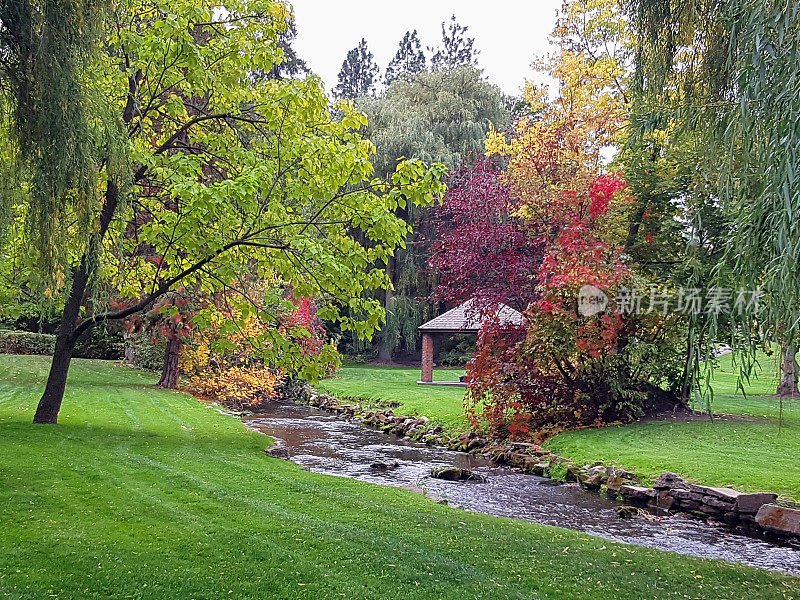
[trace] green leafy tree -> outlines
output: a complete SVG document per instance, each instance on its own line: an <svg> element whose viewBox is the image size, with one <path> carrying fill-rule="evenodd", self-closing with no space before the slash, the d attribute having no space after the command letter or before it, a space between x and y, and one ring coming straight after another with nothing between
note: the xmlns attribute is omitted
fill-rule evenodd
<svg viewBox="0 0 800 600"><path fill-rule="evenodd" d="M336 98L353 100L361 96L374 95L378 79L379 69L374 60L374 56L368 49L366 40L362 38L358 45L348 52L338 75L338 83L333 92Z"/></svg>
<svg viewBox="0 0 800 600"><path fill-rule="evenodd" d="M469 28L458 23L455 15L452 15L449 24L442 22L441 26L442 38L441 46L437 49L429 48L429 51L433 52L431 63L433 69L443 69L461 66L473 66L477 64L477 56L480 52L474 49L474 39L466 35Z"/></svg>
<svg viewBox="0 0 800 600"><path fill-rule="evenodd" d="M87 210L95 184L93 153L94 135L88 115L90 101L82 84L83 74L93 59L98 29L104 17L104 3L99 0L55 0L51 2L32 0L16 0L0 3L0 75L3 81L4 108L0 133L15 140L15 145L2 148L2 176L7 185L3 191L3 203L8 208L23 186L27 185L28 206L24 216L27 239L37 251L37 259L42 269L60 278L65 275L57 270L69 237L62 225L66 211L77 208L74 215L83 233L91 226ZM8 225L12 212L5 209L0 219Z"/></svg>
<svg viewBox="0 0 800 600"><path fill-rule="evenodd" d="M426 60L418 35L416 28L413 32L406 32L393 59L390 62L386 69L384 81L387 88L396 79L403 76L412 78L425 69L426 65Z"/></svg>
<svg viewBox="0 0 800 600"><path fill-rule="evenodd" d="M361 98L357 105L369 116L369 124L364 134L376 144L377 152L373 159L377 175L382 177L392 172L401 157L441 163L453 169L475 154L484 152L484 142L490 127L502 130L510 125L510 117L499 88L485 81L478 70L469 65L455 68L421 73L414 80L396 79L381 99ZM430 296L432 282L427 270L428 250L418 234L413 234L403 250L387 260L386 271L394 286L383 295L388 318L379 341L379 355L382 361L390 362L394 351L404 342L406 351L414 351L418 340L417 327L428 318L431 305L421 300ZM409 205L398 210L398 215L409 224L420 225L425 212Z"/></svg>
<svg viewBox="0 0 800 600"><path fill-rule="evenodd" d="M386 260L408 235L408 225L393 214L399 206L430 203L441 188L439 166L428 170L419 162L402 162L388 180L373 178L372 144L358 136L367 120L347 103L340 105L341 120L332 119L318 78L277 80L251 77L254 71L269 72L280 58L279 39L290 13L281 2L258 0L129 0L119 3L103 19L86 76L78 81L89 112L94 177L85 203L63 204L58 215L66 237L64 282L53 281L50 291L64 302L50 374L34 422L56 423L76 340L93 326L144 311L173 289L190 284L203 292L236 287L239 279L254 275L266 281L290 282L298 295L320 299L319 316L368 337L384 318L381 303L369 299L365 292L389 285L384 271L368 265ZM279 367L298 353L276 328L268 331L266 361ZM117 310L94 292L105 286L136 302ZM268 323L271 314L243 301L239 314L245 319L255 313ZM82 238L75 216L85 209L90 226ZM3 144L20 153L21 135L2 138ZM82 180L66 182L64 192L70 199L74 187L87 185ZM30 196L20 210L30 211L35 202ZM15 90L15 81L4 77L4 88ZM319 375L311 363L302 375ZM42 42L50 34L42 28ZM202 326L202 314L193 321Z"/></svg>

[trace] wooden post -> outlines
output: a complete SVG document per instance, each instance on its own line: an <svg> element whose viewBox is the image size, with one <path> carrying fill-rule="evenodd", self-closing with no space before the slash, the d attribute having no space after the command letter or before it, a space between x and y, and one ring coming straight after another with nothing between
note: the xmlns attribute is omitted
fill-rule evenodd
<svg viewBox="0 0 800 600"><path fill-rule="evenodd" d="M422 340L422 363L421 382L433 382L433 356L434 352L433 335L429 333L423 333Z"/></svg>

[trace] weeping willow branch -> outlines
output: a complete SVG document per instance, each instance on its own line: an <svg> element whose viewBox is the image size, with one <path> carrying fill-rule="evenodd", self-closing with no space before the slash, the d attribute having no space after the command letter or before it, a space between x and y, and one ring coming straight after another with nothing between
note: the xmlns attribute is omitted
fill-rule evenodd
<svg viewBox="0 0 800 600"><path fill-rule="evenodd" d="M1 0L0 5L0 77L6 85L14 149L9 153L18 163L18 168L29 170L30 182L26 189L30 197L26 214L26 232L32 247L37 253L44 271L55 274L65 251L66 232L59 222L71 207L80 216L80 230L84 237L88 236L96 202L96 141L99 137L92 122L83 80L96 48L96 35L104 14L105 0Z"/></svg>

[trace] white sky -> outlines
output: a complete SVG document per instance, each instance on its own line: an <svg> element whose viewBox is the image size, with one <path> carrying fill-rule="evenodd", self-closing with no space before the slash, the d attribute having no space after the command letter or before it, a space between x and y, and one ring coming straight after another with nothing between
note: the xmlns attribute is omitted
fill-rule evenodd
<svg viewBox="0 0 800 600"><path fill-rule="evenodd" d="M381 75L398 48L398 44L406 31L417 29L423 46L439 46L441 37L441 23L455 13L458 23L469 27L467 35L475 38L475 48L479 50L478 64L490 82L496 84L507 94L517 95L525 79L543 80L532 72L530 65L533 58L549 52L548 36L554 28L557 9L561 8L561 0L497 0L491 1L457 0L314 0L290 0L294 7L298 34L295 44L296 52L324 82L329 91L336 85L338 73L348 50L353 49L364 36L381 70Z"/></svg>

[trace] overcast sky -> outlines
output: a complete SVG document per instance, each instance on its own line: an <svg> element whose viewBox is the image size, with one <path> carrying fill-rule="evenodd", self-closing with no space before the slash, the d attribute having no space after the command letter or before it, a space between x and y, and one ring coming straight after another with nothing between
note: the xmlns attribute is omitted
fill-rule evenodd
<svg viewBox="0 0 800 600"><path fill-rule="evenodd" d="M441 23L455 14L461 24L469 27L468 35L475 38L475 48L479 50L478 65L491 82L496 84L507 94L517 95L525 79L537 79L529 67L533 58L549 52L548 36L554 27L557 8L561 7L561 0L421 0L403 0L388 2L380 0L290 0L294 7L298 33L295 45L298 54L325 83L329 91L336 85L338 73L348 50L353 49L364 36L382 73L397 50L399 42L406 31L417 29L424 46L438 46L441 38Z"/></svg>

